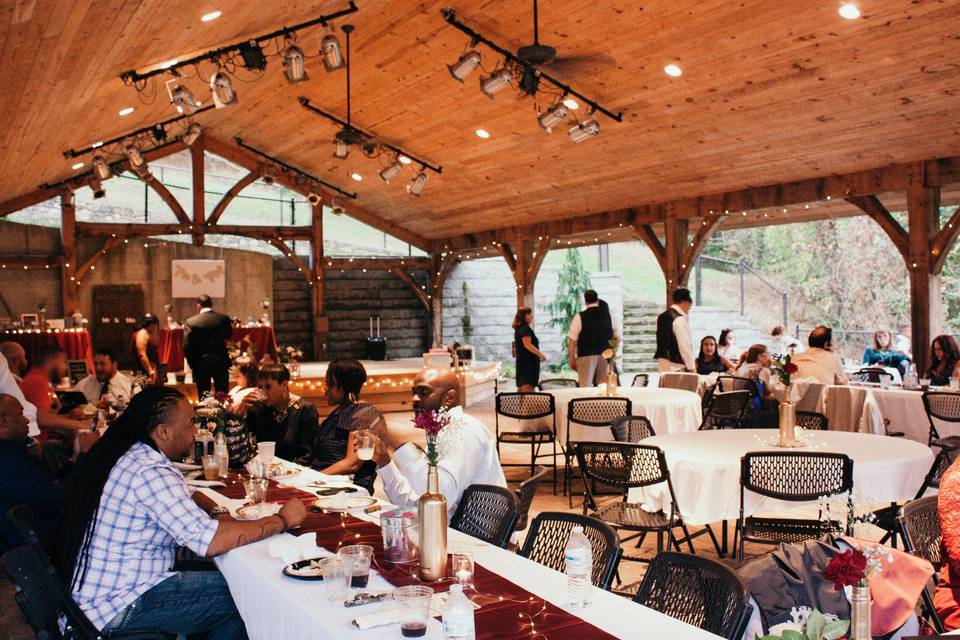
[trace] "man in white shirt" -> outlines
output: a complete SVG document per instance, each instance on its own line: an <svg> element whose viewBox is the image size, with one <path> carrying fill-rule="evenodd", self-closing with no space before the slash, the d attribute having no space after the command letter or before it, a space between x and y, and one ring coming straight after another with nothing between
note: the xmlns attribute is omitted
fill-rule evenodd
<svg viewBox="0 0 960 640"><path fill-rule="evenodd" d="M657 345L655 357L658 362L658 369L661 373L666 372L687 372L696 373L696 366L688 320L688 315L693 303L690 291L686 288L677 288L672 295L673 304L665 311L658 316L656 328Z"/></svg>
<svg viewBox="0 0 960 640"><path fill-rule="evenodd" d="M16 353L18 351L9 345L15 345L23 353L23 348L19 344L11 342L0 343L0 395L8 395L14 397L22 405L24 415L28 421L28 437L35 438L41 434L37 421L37 411L36 406L26 400L18 384L19 376L10 370L7 353ZM26 369L26 358L24 353L23 358L23 369Z"/></svg>
<svg viewBox="0 0 960 640"><path fill-rule="evenodd" d="M808 340L809 349L801 353L794 354L791 361L798 369L793 377L800 378L816 378L821 384L846 384L848 380L840 357L832 351L832 332L830 328L823 326L818 326L810 334Z"/></svg>
<svg viewBox="0 0 960 640"><path fill-rule="evenodd" d="M133 383L131 379L118 371L117 355L115 351L108 347L99 347L94 354L94 374L84 378L75 385L75 390L81 392L91 404L98 405L102 403L125 406L139 389L134 389Z"/></svg>
<svg viewBox="0 0 960 640"><path fill-rule="evenodd" d="M584 294L585 309L573 317L567 336L568 340L568 353L570 366L579 375L579 386L583 387L594 386L606 380L608 362L602 356L603 352L611 348L610 340L619 339L619 327L615 324L607 306L600 301L597 292L593 290L586 290Z"/></svg>
<svg viewBox="0 0 960 640"><path fill-rule="evenodd" d="M465 489L472 484L489 484L506 487L506 481L499 460L493 435L484 424L465 413L461 407L460 384L455 372L449 369L428 368L421 371L414 381L414 406L416 411L444 411L450 420L438 436L437 446L439 454L438 468L440 492L447 498L448 517L452 517ZM377 432L380 438L375 450L374 459L388 499L397 506L415 506L419 498L426 491L428 463L425 455L413 442L409 442L382 423Z"/></svg>

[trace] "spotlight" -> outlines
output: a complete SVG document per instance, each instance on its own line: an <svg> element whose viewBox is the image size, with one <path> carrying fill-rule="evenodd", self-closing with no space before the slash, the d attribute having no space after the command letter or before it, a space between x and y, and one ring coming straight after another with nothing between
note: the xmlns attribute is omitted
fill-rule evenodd
<svg viewBox="0 0 960 640"><path fill-rule="evenodd" d="M480 85L482 92L492 99L496 93L510 85L512 80L512 75L509 69L504 68L495 72L481 80Z"/></svg>
<svg viewBox="0 0 960 640"><path fill-rule="evenodd" d="M239 49L244 67L249 70L262 71L266 68L267 62L262 50L256 40L251 40L245 44L241 45Z"/></svg>
<svg viewBox="0 0 960 640"><path fill-rule="evenodd" d="M321 203L321 196L314 192L310 192L307 197L307 200L310 205L315 206Z"/></svg>
<svg viewBox="0 0 960 640"><path fill-rule="evenodd" d="M273 169L269 167L264 167L262 174L263 183L269 186L274 184L275 179L273 173Z"/></svg>
<svg viewBox="0 0 960 640"><path fill-rule="evenodd" d="M219 70L210 77L210 87L213 100L216 108L223 108L236 102L237 98L236 94L233 88L231 79L225 72Z"/></svg>
<svg viewBox="0 0 960 640"><path fill-rule="evenodd" d="M153 137L156 142L161 143L165 141L167 137L167 133L165 128L161 125L154 125L150 130Z"/></svg>
<svg viewBox="0 0 960 640"><path fill-rule="evenodd" d="M93 199L99 199L104 198L106 194L105 190L101 183L98 179L91 180L89 185L93 193Z"/></svg>
<svg viewBox="0 0 960 640"><path fill-rule="evenodd" d="M293 41L288 39L287 45L282 54L284 70L284 75L290 84L298 83L308 79L308 75L305 68L304 55L302 51Z"/></svg>
<svg viewBox="0 0 960 640"><path fill-rule="evenodd" d="M324 36L321 43L320 53L323 57L323 62L325 69L329 72L336 70L344 66L344 59L341 50L340 44L337 37L331 33Z"/></svg>
<svg viewBox="0 0 960 640"><path fill-rule="evenodd" d="M346 213L346 210L341 201L338 198L334 197L331 200L331 212L335 215L342 215Z"/></svg>
<svg viewBox="0 0 960 640"><path fill-rule="evenodd" d="M596 136L600 131L599 122L595 119L591 119L575 126L570 129L568 133L571 141L575 144Z"/></svg>
<svg viewBox="0 0 960 640"><path fill-rule="evenodd" d="M186 146L192 146L199 138L202 132L202 126L198 123L192 123L181 136L182 143Z"/></svg>
<svg viewBox="0 0 960 640"><path fill-rule="evenodd" d="M340 159L344 159L348 157L349 151L347 142L337 135L333 142L334 148L333 157Z"/></svg>
<svg viewBox="0 0 960 640"><path fill-rule="evenodd" d="M173 78L165 82L171 102L176 108L179 113L192 114L195 110L201 106L194 98L193 94L188 88L181 84L179 78Z"/></svg>
<svg viewBox="0 0 960 640"><path fill-rule="evenodd" d="M427 173L421 168L420 172L413 178L407 187L407 192L415 197L419 197L426 186L428 179Z"/></svg>
<svg viewBox="0 0 960 640"><path fill-rule="evenodd" d="M128 160L131 168L139 177L146 177L149 173L147 161L138 147L131 143L124 148L124 153Z"/></svg>
<svg viewBox="0 0 960 640"><path fill-rule="evenodd" d="M456 63L452 65L448 65L448 69L453 77L462 83L480 64L481 57L479 53L473 49L463 54Z"/></svg>
<svg viewBox="0 0 960 640"><path fill-rule="evenodd" d="M538 119L538 123L545 131L550 132L553 126L563 121L568 115L567 107L561 102L555 101L555 103L544 113Z"/></svg>
<svg viewBox="0 0 960 640"><path fill-rule="evenodd" d="M92 162L91 162L94 174L98 180L106 180L112 177L112 172L110 167L102 156L98 155L93 157Z"/></svg>
<svg viewBox="0 0 960 640"><path fill-rule="evenodd" d="M403 165L397 158L394 161L379 172L380 177L386 182L389 183L391 179L397 176L403 170Z"/></svg>

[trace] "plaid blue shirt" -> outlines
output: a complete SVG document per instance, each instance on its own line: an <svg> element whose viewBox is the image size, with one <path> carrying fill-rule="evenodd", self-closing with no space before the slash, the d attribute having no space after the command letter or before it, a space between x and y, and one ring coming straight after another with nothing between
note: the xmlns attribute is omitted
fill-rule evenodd
<svg viewBox="0 0 960 640"><path fill-rule="evenodd" d="M78 575L86 564L86 577L73 594L74 599L97 629L101 629L126 607L151 588L172 575L176 546L184 546L201 556L205 555L218 526L191 498L191 492L182 475L162 453L143 443L136 443L118 461L110 473L101 498L87 557L77 569Z"/></svg>

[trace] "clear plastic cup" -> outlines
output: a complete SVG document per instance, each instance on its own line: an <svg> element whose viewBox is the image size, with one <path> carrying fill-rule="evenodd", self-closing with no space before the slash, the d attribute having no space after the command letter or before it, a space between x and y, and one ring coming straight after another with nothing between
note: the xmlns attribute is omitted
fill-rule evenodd
<svg viewBox="0 0 960 640"><path fill-rule="evenodd" d="M376 441L376 437L371 431L365 430L359 430L356 435L357 449L357 455L360 460L372 460L373 458Z"/></svg>
<svg viewBox="0 0 960 640"><path fill-rule="evenodd" d="M341 548L338 553L340 557L349 559L352 566L352 574L350 586L357 589L365 589L368 583L370 570L371 561L373 556L373 547L369 545L349 545Z"/></svg>
<svg viewBox="0 0 960 640"><path fill-rule="evenodd" d="M466 589L473 587L474 571L474 563L472 553L466 552L459 552L457 553L452 553L450 566L451 576Z"/></svg>
<svg viewBox="0 0 960 640"><path fill-rule="evenodd" d="M202 460L204 478L207 480L216 480L219 476L220 466L217 457L213 455L203 455Z"/></svg>
<svg viewBox="0 0 960 640"><path fill-rule="evenodd" d="M429 587L421 585L412 585L399 588L393 591L393 597L401 612L400 623L401 632L404 637L420 637L425 636L430 615L430 606L434 591Z"/></svg>
<svg viewBox="0 0 960 640"><path fill-rule="evenodd" d="M265 469L268 469L274 460L276 443L274 442L258 442L258 455Z"/></svg>
<svg viewBox="0 0 960 640"><path fill-rule="evenodd" d="M244 482L247 502L251 504L259 504L264 502L266 498L266 494L268 486L268 480L263 478L252 478Z"/></svg>
<svg viewBox="0 0 960 640"><path fill-rule="evenodd" d="M349 592L349 588L352 574L352 558L346 558L338 555L326 559L321 562L321 568L323 575L327 598L331 601L343 600Z"/></svg>

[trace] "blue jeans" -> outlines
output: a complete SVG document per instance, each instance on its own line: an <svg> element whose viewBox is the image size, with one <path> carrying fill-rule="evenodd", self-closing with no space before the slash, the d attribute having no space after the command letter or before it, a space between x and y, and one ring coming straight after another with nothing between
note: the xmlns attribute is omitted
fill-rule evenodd
<svg viewBox="0 0 960 640"><path fill-rule="evenodd" d="M219 571L187 571L175 574L148 590L107 624L102 631L106 635L110 632L121 631L149 631L190 635L207 633L207 640L247 640L245 626L237 610L225 580Z"/></svg>

